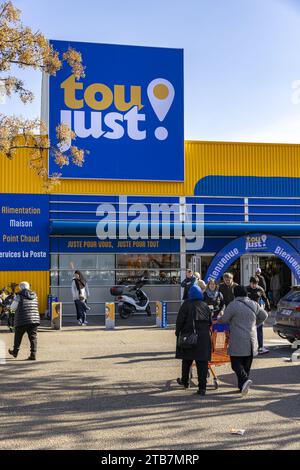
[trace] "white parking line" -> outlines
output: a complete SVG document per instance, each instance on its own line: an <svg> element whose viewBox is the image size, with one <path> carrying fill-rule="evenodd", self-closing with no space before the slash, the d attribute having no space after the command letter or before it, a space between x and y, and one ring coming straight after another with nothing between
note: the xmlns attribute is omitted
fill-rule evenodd
<svg viewBox="0 0 300 470"><path fill-rule="evenodd" d="M5 352L5 342L1 340L0 341L0 364L2 365L6 363Z"/></svg>
<svg viewBox="0 0 300 470"><path fill-rule="evenodd" d="M290 344L287 340L281 339L283 340L272 339L268 339L270 340L266 340L265 343L269 343L284 344Z"/></svg>

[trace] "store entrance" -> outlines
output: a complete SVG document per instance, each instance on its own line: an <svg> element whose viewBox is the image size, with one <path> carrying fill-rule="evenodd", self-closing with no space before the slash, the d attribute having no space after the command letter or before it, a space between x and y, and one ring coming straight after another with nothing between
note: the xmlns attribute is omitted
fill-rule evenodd
<svg viewBox="0 0 300 470"><path fill-rule="evenodd" d="M240 258L240 276L241 284L244 285L248 285L250 277L255 275L257 268L261 268L260 263L260 257L256 255L245 255Z"/></svg>
<svg viewBox="0 0 300 470"><path fill-rule="evenodd" d="M279 274L280 292L281 297L285 295L289 290L292 284L292 273L286 264L279 258L270 253L264 253L264 255L258 254L244 255L233 263L228 270L228 271L232 273L234 277L234 281L243 285L249 285L249 281L251 276L255 275L256 269L260 268L266 281L267 289L267 293L271 292L271 280L274 275Z"/></svg>

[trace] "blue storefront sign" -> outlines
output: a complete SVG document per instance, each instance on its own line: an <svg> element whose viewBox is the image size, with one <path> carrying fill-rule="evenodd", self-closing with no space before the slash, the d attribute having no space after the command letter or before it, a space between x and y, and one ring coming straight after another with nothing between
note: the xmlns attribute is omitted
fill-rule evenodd
<svg viewBox="0 0 300 470"><path fill-rule="evenodd" d="M247 253L272 253L283 261L290 269L295 276L296 282L300 284L300 255L290 243L279 237L268 234L249 234L233 240L229 243L216 254L208 268L205 280L206 282L210 279L219 280L222 276L234 262L238 258Z"/></svg>
<svg viewBox="0 0 300 470"><path fill-rule="evenodd" d="M100 252L105 253L176 253L180 251L180 241L172 239L168 240L134 240L130 239L124 240L100 240L95 237L55 237L51 238L51 253L96 253Z"/></svg>
<svg viewBox="0 0 300 470"><path fill-rule="evenodd" d="M186 248L201 247L203 243L203 227L202 220L203 208L196 203L191 203L183 210L178 197L119 196L87 195L75 195L71 196L61 195L51 195L50 200L51 213L50 230L52 239L51 246L51 252L68 252L72 249L78 250L114 252L176 252L180 251L180 239L186 237ZM78 243L71 243L77 239Z"/></svg>
<svg viewBox="0 0 300 470"><path fill-rule="evenodd" d="M61 123L68 124L76 134L75 145L89 151L82 168L71 163L61 169L50 155L49 164L49 174L60 172L63 178L132 180L184 181L183 86L183 50L177 49L114 45L59 41L50 41L60 55L70 47L82 53L85 70L85 77L76 81L69 66L65 64L57 74L49 78L49 125L51 142L56 143L56 126Z"/></svg>
<svg viewBox="0 0 300 470"><path fill-rule="evenodd" d="M0 225L1 229L0 238L0 269L4 271L37 271L49 269L49 197L46 195L20 194L0 194Z"/></svg>

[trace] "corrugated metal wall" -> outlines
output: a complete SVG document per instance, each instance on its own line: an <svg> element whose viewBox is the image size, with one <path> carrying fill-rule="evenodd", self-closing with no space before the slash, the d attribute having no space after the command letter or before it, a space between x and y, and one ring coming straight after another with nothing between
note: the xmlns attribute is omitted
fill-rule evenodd
<svg viewBox="0 0 300 470"><path fill-rule="evenodd" d="M0 271L0 288L7 286L9 283L14 282L19 283L23 281L29 282L33 290L37 293L39 300L39 307L40 313L44 313L46 309L47 300L47 296L49 292L49 288L50 276L48 271Z"/></svg>
<svg viewBox="0 0 300 470"><path fill-rule="evenodd" d="M278 144L243 143L209 142L193 142L187 141L185 145L186 157L186 164L188 171L188 177L185 187L185 196L193 193L196 182L201 178L209 175L240 176L261 176L270 177L274 176L291 177L300 177L300 145Z"/></svg>
<svg viewBox="0 0 300 470"><path fill-rule="evenodd" d="M65 180L53 190L54 193L87 194L99 194L172 195L177 196L194 194L194 187L199 179L209 175L270 176L300 177L300 145L215 142L185 141L185 173L185 183L144 182L131 182L80 180ZM0 179L0 192L33 193L42 193L42 185L40 180L28 166L28 151L20 150L18 155L11 161L2 156Z"/></svg>

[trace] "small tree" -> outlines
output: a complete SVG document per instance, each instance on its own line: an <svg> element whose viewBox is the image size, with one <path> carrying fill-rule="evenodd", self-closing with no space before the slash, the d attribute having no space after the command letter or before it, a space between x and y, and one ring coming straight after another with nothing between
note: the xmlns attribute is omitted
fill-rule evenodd
<svg viewBox="0 0 300 470"><path fill-rule="evenodd" d="M0 88L2 95L10 96L16 93L24 104L32 102L34 98L33 93L26 88L22 80L9 74L13 65L23 69L28 67L54 75L61 69L64 61L70 65L75 78L85 77L81 54L70 47L60 59L58 52L54 50L48 40L39 32L33 32L30 28L23 25L20 19L20 10L16 9L10 0L0 5ZM29 166L44 180L44 187L47 192L59 181L60 174L57 173L48 178L47 169L44 156L47 151L60 167L69 164L70 160L76 165L83 166L85 152L72 144L68 151L63 151L65 144L75 139L75 135L66 124L61 124L56 127L57 142L55 146L49 142L46 124L39 119L29 120L14 116L10 117L0 113L0 152L6 157L12 159L20 148L29 149Z"/></svg>

